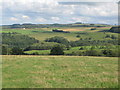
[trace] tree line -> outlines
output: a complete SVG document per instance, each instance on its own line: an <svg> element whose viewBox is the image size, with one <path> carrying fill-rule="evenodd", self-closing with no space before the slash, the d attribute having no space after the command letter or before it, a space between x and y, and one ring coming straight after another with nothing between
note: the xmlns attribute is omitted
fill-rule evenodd
<svg viewBox="0 0 120 90"><path fill-rule="evenodd" d="M51 50L50 55L71 55L88 56L118 56L117 51L108 49L109 48L105 48L102 50L96 50L92 48L93 49L81 51L82 50L84 49L82 48L80 48L80 51L76 51L71 52L66 54L66 53L63 52L66 50L70 50L71 47L84 46L91 46L98 45L102 46L113 45L120 45L120 44L119 44L117 39L111 40L94 40L88 39L84 40L82 39L75 41L68 41L66 38L62 37L56 36L49 38L45 39L44 42L41 42L37 40L34 38L30 37L26 35L24 35L17 33L2 33L2 39L3 37L2 46L2 54L5 55L11 54L14 55L23 55L21 54L25 55L24 51L35 50Z"/></svg>

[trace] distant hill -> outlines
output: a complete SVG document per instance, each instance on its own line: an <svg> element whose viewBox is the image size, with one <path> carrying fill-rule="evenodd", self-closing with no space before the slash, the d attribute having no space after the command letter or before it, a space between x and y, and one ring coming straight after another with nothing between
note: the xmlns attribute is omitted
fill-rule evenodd
<svg viewBox="0 0 120 90"><path fill-rule="evenodd" d="M80 22L75 23L77 24L56 24L58 23L54 24L32 24L28 23L20 24L6 25L2 25L2 28L5 29L10 29L23 28L48 28L55 27L53 28L60 27L71 27L69 28L74 27L108 27L109 25L95 24L83 24Z"/></svg>
<svg viewBox="0 0 120 90"><path fill-rule="evenodd" d="M116 33L120 33L120 26L116 27L112 27L109 31L110 32Z"/></svg>

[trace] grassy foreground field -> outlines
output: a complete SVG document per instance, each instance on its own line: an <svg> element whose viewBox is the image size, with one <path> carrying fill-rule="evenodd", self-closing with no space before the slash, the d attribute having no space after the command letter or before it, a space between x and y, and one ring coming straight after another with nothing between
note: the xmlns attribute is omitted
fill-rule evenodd
<svg viewBox="0 0 120 90"><path fill-rule="evenodd" d="M118 58L114 57L92 57L72 56L38 56L14 55L3 55L3 88L117 88L118 86Z"/></svg>

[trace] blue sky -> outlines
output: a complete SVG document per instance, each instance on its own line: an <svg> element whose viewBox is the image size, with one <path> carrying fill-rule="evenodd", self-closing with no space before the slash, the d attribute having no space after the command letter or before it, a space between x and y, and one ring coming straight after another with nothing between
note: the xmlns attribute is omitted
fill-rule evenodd
<svg viewBox="0 0 120 90"><path fill-rule="evenodd" d="M115 0L5 0L1 2L0 3L0 8L2 11L0 21L2 18L2 23L0 23L1 24L9 24L20 23L18 24L27 23L42 24L59 23L72 23L77 22L90 23L94 23L111 24L117 24L118 20L118 5ZM71 3L67 4L62 2L75 2L75 1L80 3Z"/></svg>

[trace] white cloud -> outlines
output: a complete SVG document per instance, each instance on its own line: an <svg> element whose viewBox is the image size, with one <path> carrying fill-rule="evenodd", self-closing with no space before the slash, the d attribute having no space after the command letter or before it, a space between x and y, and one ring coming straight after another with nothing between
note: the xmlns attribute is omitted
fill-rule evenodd
<svg viewBox="0 0 120 90"><path fill-rule="evenodd" d="M51 19L55 21L59 21L61 19L58 17L51 17Z"/></svg>
<svg viewBox="0 0 120 90"><path fill-rule="evenodd" d="M44 18L38 18L36 19L35 20L35 21L40 22L44 22L48 21Z"/></svg>
<svg viewBox="0 0 120 90"><path fill-rule="evenodd" d="M63 14L71 15L75 13L71 10L66 10L62 12L64 13Z"/></svg>
<svg viewBox="0 0 120 90"><path fill-rule="evenodd" d="M95 21L94 19L98 18L99 20L97 21L103 21L103 20L108 22L107 19L111 19L108 21L112 23L115 19L114 18L111 20L112 17L117 17L118 13L118 5L116 3L101 3L97 5L90 5L86 4L82 5L62 5L57 2L62 0L28 0L4 0L3 3L4 6L3 11L4 17L11 17L12 22L13 21L18 21L16 20L23 22L30 21L34 23L39 22L37 23L42 22L48 23L51 22L55 22L55 21L59 23L60 22L62 23L70 21L71 23L71 20L75 21L88 22ZM93 0L96 1L101 1L99 0ZM71 1L75 1L73 0L68 0ZM83 1L81 0L76 0L79 1ZM106 0L106 2L109 1L107 0ZM105 17L107 18L102 18ZM7 21L6 19L5 21ZM111 18L108 18L109 17Z"/></svg>
<svg viewBox="0 0 120 90"><path fill-rule="evenodd" d="M118 15L117 11L118 13L118 5L115 3L100 3L100 5L96 6L95 6L81 5L80 7L76 9L76 12L79 11L78 13L82 15L89 16L117 16Z"/></svg>
<svg viewBox="0 0 120 90"><path fill-rule="evenodd" d="M74 1L79 2L118 2L120 0L59 0L57 1L66 2L76 2Z"/></svg>
<svg viewBox="0 0 120 90"><path fill-rule="evenodd" d="M71 19L75 22L85 22L83 23L88 22L92 19L91 18L82 16L81 16L79 17L74 17Z"/></svg>
<svg viewBox="0 0 120 90"><path fill-rule="evenodd" d="M29 16L23 15L22 18L25 19L30 19Z"/></svg>
<svg viewBox="0 0 120 90"><path fill-rule="evenodd" d="M14 21L18 21L18 19L14 17L11 17L10 20Z"/></svg>

